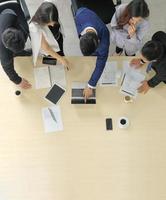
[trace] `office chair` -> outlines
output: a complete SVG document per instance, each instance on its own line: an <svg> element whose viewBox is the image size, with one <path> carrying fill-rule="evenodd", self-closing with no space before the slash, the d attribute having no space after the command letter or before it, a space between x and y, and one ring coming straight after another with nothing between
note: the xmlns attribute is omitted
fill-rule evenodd
<svg viewBox="0 0 166 200"><path fill-rule="evenodd" d="M74 19L76 14L76 13L79 8L82 7L86 7L92 10L102 19L105 24L109 24L111 21L113 15L115 11L115 8L116 6L121 4L121 0L116 0L116 4L113 3L113 0L71 0L71 9L72 11Z"/></svg>

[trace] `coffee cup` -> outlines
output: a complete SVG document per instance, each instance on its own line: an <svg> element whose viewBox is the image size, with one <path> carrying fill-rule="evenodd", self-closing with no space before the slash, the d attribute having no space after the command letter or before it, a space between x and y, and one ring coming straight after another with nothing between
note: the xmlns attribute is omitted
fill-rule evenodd
<svg viewBox="0 0 166 200"><path fill-rule="evenodd" d="M124 99L125 104L126 103L130 103L133 102L132 98L129 96L125 96Z"/></svg>
<svg viewBox="0 0 166 200"><path fill-rule="evenodd" d="M121 117L120 119L119 117L118 123L118 127L122 129L128 128L129 126L129 119L125 117Z"/></svg>

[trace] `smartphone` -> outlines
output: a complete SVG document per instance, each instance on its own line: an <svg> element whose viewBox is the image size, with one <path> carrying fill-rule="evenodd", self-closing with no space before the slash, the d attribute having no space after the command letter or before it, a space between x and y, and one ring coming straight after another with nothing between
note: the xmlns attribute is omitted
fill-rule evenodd
<svg viewBox="0 0 166 200"><path fill-rule="evenodd" d="M45 64L52 65L56 65L57 61L57 59L50 57L43 57L42 63Z"/></svg>
<svg viewBox="0 0 166 200"><path fill-rule="evenodd" d="M107 118L106 121L106 130L113 130L112 119L111 118Z"/></svg>

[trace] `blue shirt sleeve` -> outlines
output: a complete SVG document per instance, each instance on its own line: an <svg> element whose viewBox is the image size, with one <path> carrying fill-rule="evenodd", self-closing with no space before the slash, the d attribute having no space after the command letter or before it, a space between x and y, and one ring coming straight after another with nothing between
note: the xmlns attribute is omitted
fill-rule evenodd
<svg viewBox="0 0 166 200"><path fill-rule="evenodd" d="M100 44L94 55L97 56L96 66L88 83L90 86L95 87L100 77L101 76L103 71L108 57L110 41L110 36L109 31L107 28L103 30L102 35L100 42Z"/></svg>

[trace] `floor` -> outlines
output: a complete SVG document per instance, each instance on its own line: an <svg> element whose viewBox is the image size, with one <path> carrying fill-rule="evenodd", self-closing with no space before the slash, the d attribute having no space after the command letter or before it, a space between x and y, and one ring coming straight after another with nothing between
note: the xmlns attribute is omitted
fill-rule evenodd
<svg viewBox="0 0 166 200"><path fill-rule="evenodd" d="M81 55L79 48L79 43L76 30L71 11L70 7L71 3L71 0L54 0L56 3L59 10L60 18L64 27L65 36L64 47L66 55L71 56L76 56ZM166 4L165 0L157 0L159 1L153 0L147 0L147 2L150 8L151 13L150 15L151 29L147 36L146 35L145 41L146 41L151 38L151 35L157 31L160 30L166 31L166 11L165 13ZM36 0L32 1L30 0L26 0L30 12L32 16L36 10L40 4L41 4L42 0ZM114 50L114 45L110 45L110 55ZM123 0L121 1L125 3L130 2L129 0Z"/></svg>

